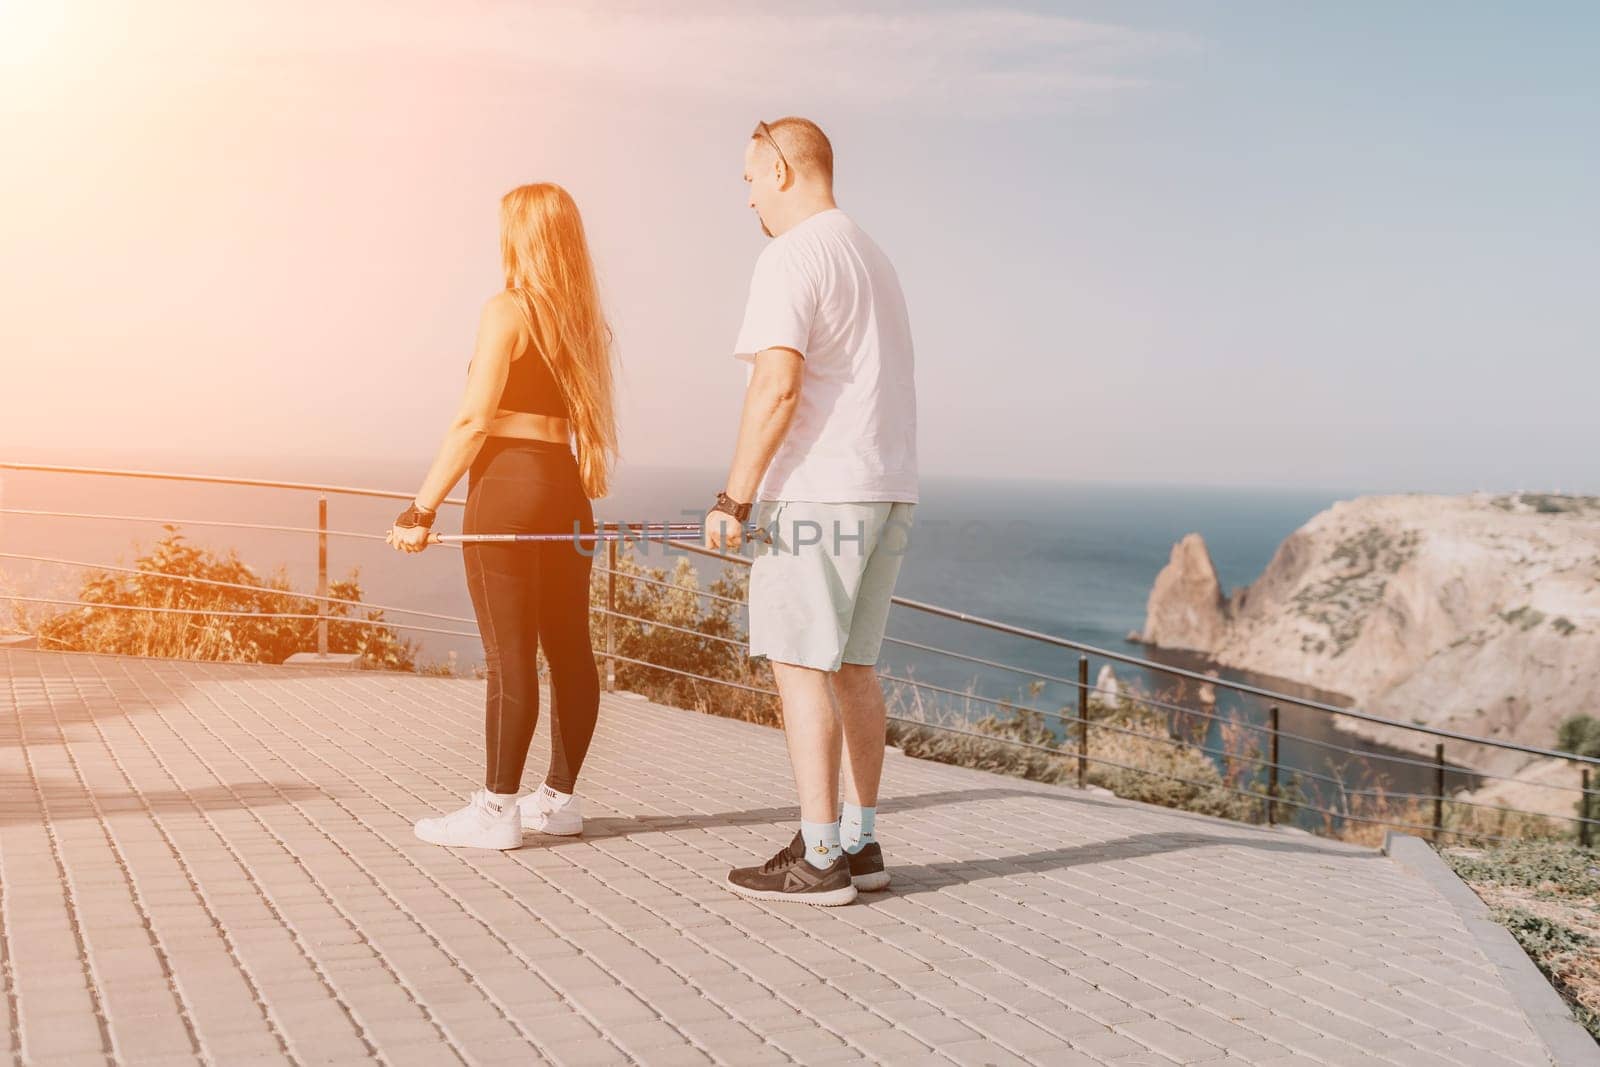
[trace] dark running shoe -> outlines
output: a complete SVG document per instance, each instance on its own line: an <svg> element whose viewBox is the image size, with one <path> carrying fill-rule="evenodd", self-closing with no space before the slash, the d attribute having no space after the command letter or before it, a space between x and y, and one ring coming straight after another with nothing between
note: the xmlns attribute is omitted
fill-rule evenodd
<svg viewBox="0 0 1600 1067"><path fill-rule="evenodd" d="M880 844L875 841L866 845L858 852L853 854L845 852L853 884L859 892L873 892L887 889L891 879L885 868Z"/></svg>
<svg viewBox="0 0 1600 1067"><path fill-rule="evenodd" d="M849 861L842 855L827 868L819 870L806 859L804 836L798 831L793 841L761 866L732 869L727 876L727 884L734 892L753 899L796 902L822 906L847 905L857 897L857 890L852 881Z"/></svg>

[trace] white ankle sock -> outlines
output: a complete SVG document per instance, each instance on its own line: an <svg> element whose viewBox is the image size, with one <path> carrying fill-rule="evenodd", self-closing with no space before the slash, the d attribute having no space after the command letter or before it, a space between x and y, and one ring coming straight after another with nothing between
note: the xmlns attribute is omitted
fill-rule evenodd
<svg viewBox="0 0 1600 1067"><path fill-rule="evenodd" d="M802 835L806 846L806 860L818 869L825 869L833 864L843 852L840 842L840 825L837 821L826 823L814 823L801 820Z"/></svg>
<svg viewBox="0 0 1600 1067"><path fill-rule="evenodd" d="M517 798L518 793L504 794L495 793L486 790L484 794L490 808L502 814L508 806L514 806Z"/></svg>
<svg viewBox="0 0 1600 1067"><path fill-rule="evenodd" d="M854 854L875 841L875 806L864 807L845 802L842 809L841 830L841 842L845 852Z"/></svg>

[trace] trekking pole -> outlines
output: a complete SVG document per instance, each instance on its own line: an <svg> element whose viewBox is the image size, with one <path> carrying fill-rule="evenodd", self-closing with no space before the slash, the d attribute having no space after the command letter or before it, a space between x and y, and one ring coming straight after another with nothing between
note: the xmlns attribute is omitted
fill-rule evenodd
<svg viewBox="0 0 1600 1067"><path fill-rule="evenodd" d="M428 541L434 543L474 544L491 543L533 543L574 540L579 541L680 541L697 540L703 536L700 528L697 524L687 529L663 529L659 527L644 531L636 529L622 531L611 529L597 530L591 533L491 533L469 534L430 534Z"/></svg>
<svg viewBox="0 0 1600 1067"><path fill-rule="evenodd" d="M703 526L699 523L603 523L592 533L554 533L542 534L520 533L444 534L429 534L428 543L478 544L485 543L534 543L570 540L579 541L699 541L703 536ZM745 529L748 540L760 540L770 543L770 535L762 528Z"/></svg>

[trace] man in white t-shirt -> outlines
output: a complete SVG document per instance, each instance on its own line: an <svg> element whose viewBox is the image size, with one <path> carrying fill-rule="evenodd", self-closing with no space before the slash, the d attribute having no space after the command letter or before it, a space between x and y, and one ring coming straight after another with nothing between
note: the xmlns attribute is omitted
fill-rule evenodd
<svg viewBox="0 0 1600 1067"><path fill-rule="evenodd" d="M907 308L895 271L882 251L833 200L833 148L819 127L801 118L758 124L745 151L745 180L764 233L773 238L758 258L734 355L747 364L747 391L727 486L705 520L708 547L738 549L752 505L758 534L749 581L749 655L768 657L776 678L801 809L801 828L792 842L764 865L729 871L729 888L749 897L829 905L848 903L861 891L886 888L889 879L875 835L875 811L885 745L886 708L875 668L918 494L913 350ZM845 793L842 819L837 797L842 776Z"/></svg>

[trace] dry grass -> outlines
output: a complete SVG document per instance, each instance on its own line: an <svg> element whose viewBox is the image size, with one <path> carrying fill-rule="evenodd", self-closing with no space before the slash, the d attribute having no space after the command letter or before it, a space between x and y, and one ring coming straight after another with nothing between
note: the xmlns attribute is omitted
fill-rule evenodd
<svg viewBox="0 0 1600 1067"><path fill-rule="evenodd" d="M317 620L310 618L273 618L281 615L313 616L319 603L294 593L282 568L262 578L231 551L224 556L189 544L176 526L167 526L165 535L135 561L136 574L88 569L72 597L90 606L47 610L14 603L12 624L35 635L41 648L178 659L280 664L292 653L316 649ZM356 624L351 619L382 622L383 612L347 604L327 604L329 651L359 654L361 666L372 669L412 670L416 668L415 645L389 626ZM330 597L359 603L362 595L357 572L329 584Z"/></svg>
<svg viewBox="0 0 1600 1067"><path fill-rule="evenodd" d="M1600 1039L1600 853L1559 843L1533 842L1492 849L1442 848L1441 855L1488 905L1494 918L1508 929L1568 1003L1591 1034Z"/></svg>
<svg viewBox="0 0 1600 1067"><path fill-rule="evenodd" d="M1419 836L1431 836L1435 814L1433 800L1387 795L1380 790L1374 795L1349 795L1342 803L1349 817L1320 815L1323 834L1353 843L1378 847L1389 830ZM1442 842L1455 844L1492 843L1495 839L1571 841L1572 826L1537 814L1499 811L1446 800L1442 804Z"/></svg>
<svg viewBox="0 0 1600 1067"><path fill-rule="evenodd" d="M699 578L689 559L679 555L671 569L647 566L634 556L633 546L618 550L614 611L623 618L595 614L591 638L604 671L607 626L616 657L616 685L620 689L641 693L656 702L769 726L782 726L781 706L774 695L756 690L773 690L776 684L767 661L749 659L743 646L744 628L735 603L745 598L748 571L736 565L725 563L722 575L708 587L713 597L702 596ZM591 577L591 603L600 610L607 606L607 576L600 560ZM621 658L641 661L652 666L623 662ZM647 619L667 625L652 625L634 620Z"/></svg>
<svg viewBox="0 0 1600 1067"><path fill-rule="evenodd" d="M1085 780L1126 798L1244 821L1260 821L1265 817L1264 792L1246 735L1250 731L1236 731L1221 770L1202 752L1173 738L1165 716L1125 696L1112 701L1091 699ZM1052 716L1028 707L1025 702L1042 691L1037 685L1019 695L1019 701L998 706L977 699L973 682L961 699L945 695L935 704L913 685L891 683L889 740L913 756L1051 783L1076 783L1078 774L1076 712L1064 708Z"/></svg>
<svg viewBox="0 0 1600 1067"><path fill-rule="evenodd" d="M314 647L314 621L201 616L188 611L315 612L315 604L296 596L280 573L263 579L235 558L197 550L172 529L138 565L161 575L134 578L103 573L87 574L77 598L95 602L179 608L180 614L159 614L95 608L15 614L14 624L39 636L41 646L190 659L278 662L292 652ZM781 728L782 716L769 663L747 657L738 605L746 599L748 570L729 564L703 597L697 572L682 555L669 568L647 566L625 545L618 558L614 609L622 615L655 620L660 626L597 614L592 638L602 658L608 624L615 652L617 685L670 705ZM1266 782L1259 732L1235 720L1220 725L1221 755L1211 756L1195 747L1206 735L1204 720L1172 722L1131 690L1116 699L1092 698L1086 781L1124 797L1244 821L1264 822ZM1014 700L997 704L978 698L974 679L963 695L934 694L903 683L890 683L890 739L914 755L1046 782L1076 783L1078 742L1074 708L1034 710L1043 683L1022 689ZM1320 820L1323 834L1375 847L1388 829L1427 834L1434 817L1432 801L1379 793L1342 796ZM1540 816L1501 812L1445 801L1445 841L1485 843L1494 838L1571 839L1570 824ZM450 664L418 665L412 644L387 626L356 626L338 617L351 609L336 606L329 625L332 650L361 652L364 666L452 674ZM1292 772L1280 784L1279 818L1292 819L1306 797ZM176 581L166 575L190 575L243 584L247 590L225 590ZM607 574L595 567L590 601L599 609L607 605ZM332 595L359 602L361 588L353 575L332 587Z"/></svg>

